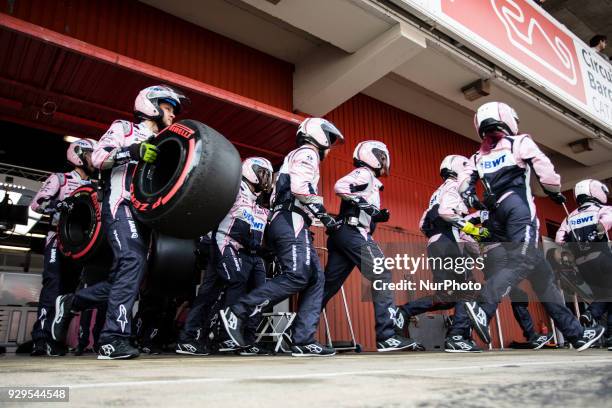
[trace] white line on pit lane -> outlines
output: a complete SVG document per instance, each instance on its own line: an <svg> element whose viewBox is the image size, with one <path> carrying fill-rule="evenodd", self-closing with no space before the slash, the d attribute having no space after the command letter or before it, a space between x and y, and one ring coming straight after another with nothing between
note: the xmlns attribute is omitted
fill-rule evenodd
<svg viewBox="0 0 612 408"><path fill-rule="evenodd" d="M515 368L519 366L573 365L580 364L605 363L612 364L612 359L577 359L573 360L562 360L537 362L525 361L509 361L504 363L462 366L441 367L433 368L410 368L387 370L370 370L338 372L305 374L270 376L235 378L191 378L168 380L150 380L96 383L63 384L55 385L50 385L47 387L69 387L72 389L83 389L113 387L127 387L157 385L169 385L195 383L231 382L248 381L261 381L292 380L363 375L394 374L417 372L425 372L467 370L475 369L498 368Z"/></svg>

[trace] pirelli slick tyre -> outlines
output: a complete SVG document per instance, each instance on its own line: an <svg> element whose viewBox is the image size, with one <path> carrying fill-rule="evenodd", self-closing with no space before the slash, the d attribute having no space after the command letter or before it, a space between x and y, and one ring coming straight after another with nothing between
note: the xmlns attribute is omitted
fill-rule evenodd
<svg viewBox="0 0 612 408"><path fill-rule="evenodd" d="M156 162L152 164L141 162L136 168L131 187L132 204L137 218L153 229L165 235L187 239L194 239L206 234L218 224L231 208L237 195L241 178L241 161L238 152L228 140L213 129L199 122L192 120L183 120L167 128L154 138L152 142L159 150Z"/></svg>
<svg viewBox="0 0 612 408"><path fill-rule="evenodd" d="M192 293L194 288L197 283L196 252L196 241L191 239L181 239L161 234L157 232L152 233L148 264L147 287L151 288L157 293L165 295L176 295L186 293Z"/></svg>
<svg viewBox="0 0 612 408"><path fill-rule="evenodd" d="M95 186L82 186L71 193L69 200L72 204L72 209L61 213L58 226L58 240L60 252L65 256L75 261L82 262L88 261L98 253L100 248L108 245L104 236L103 229L103 224L101 220L101 205L98 201L97 192Z"/></svg>

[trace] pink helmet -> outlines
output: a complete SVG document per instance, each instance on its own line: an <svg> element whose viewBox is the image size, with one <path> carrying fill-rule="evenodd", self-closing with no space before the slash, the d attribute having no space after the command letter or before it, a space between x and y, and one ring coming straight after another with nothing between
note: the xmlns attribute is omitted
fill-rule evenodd
<svg viewBox="0 0 612 408"><path fill-rule="evenodd" d="M463 156L459 155L448 155L442 160L440 167L440 174L443 179L446 179L450 177L456 178L464 169L467 164L469 159Z"/></svg>
<svg viewBox="0 0 612 408"><path fill-rule="evenodd" d="M77 167L81 167L86 165L85 161L84 154L88 152L93 152L96 144L95 140L89 139L80 139L70 143L70 144L67 150L67 160L72 164Z"/></svg>
<svg viewBox="0 0 612 408"><path fill-rule="evenodd" d="M358 144L355 149L353 155L353 162L356 167L362 167L366 166L374 170L377 176L380 176L381 170L385 169L385 174L389 175L390 169L390 154L386 145L380 141L368 140L369 141L364 141Z"/></svg>
<svg viewBox="0 0 612 408"><path fill-rule="evenodd" d="M158 121L162 119L163 113L159 106L159 103L164 102L171 104L174 108L175 114L179 114L182 107L188 100L185 96L176 90L166 85L157 85L155 86L148 87L140 91L135 100L134 107L134 115L140 119L148 119Z"/></svg>
<svg viewBox="0 0 612 408"><path fill-rule="evenodd" d="M578 205L581 205L588 201L595 201L601 204L607 204L607 195L609 194L609 190L606 185L597 180L590 179L586 179L579 182L575 185L574 192L575 197Z"/></svg>
<svg viewBox="0 0 612 408"><path fill-rule="evenodd" d="M483 138L485 134L496 130L501 131L509 135L514 135L518 134L518 126L519 120L518 116L513 108L506 104L501 102L488 102L479 107L474 117L474 125L480 137Z"/></svg>
<svg viewBox="0 0 612 408"><path fill-rule="evenodd" d="M242 177L254 186L256 187L256 191L269 191L272 187L272 178L273 168L270 161L262 157L250 157L245 159L242 165Z"/></svg>
<svg viewBox="0 0 612 408"><path fill-rule="evenodd" d="M329 149L336 143L340 144L344 142L344 138L341 132L330 122L322 118L308 118L301 123L297 132L297 144L299 146L307 142L317 146L322 151Z"/></svg>

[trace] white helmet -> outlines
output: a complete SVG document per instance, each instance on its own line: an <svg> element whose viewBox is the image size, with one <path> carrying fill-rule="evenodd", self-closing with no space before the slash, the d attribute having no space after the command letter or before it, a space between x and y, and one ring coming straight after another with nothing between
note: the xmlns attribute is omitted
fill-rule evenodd
<svg viewBox="0 0 612 408"><path fill-rule="evenodd" d="M344 142L344 138L341 132L330 122L322 118L308 118L301 123L297 131L297 145L300 146L307 142L312 144L319 148L321 158L323 158L324 151L330 149L334 144L338 143L340 144Z"/></svg>
<svg viewBox="0 0 612 408"><path fill-rule="evenodd" d="M96 142L91 139L79 139L69 144L67 151L67 160L73 165L77 167L82 167L86 166L86 163L84 155L88 152L93 152Z"/></svg>
<svg viewBox="0 0 612 408"><path fill-rule="evenodd" d="M174 108L174 113L179 114L183 105L189 100L187 98L176 90L166 85L157 85L155 86L148 87L140 91L135 100L134 107L134 115L140 119L148 119L158 121L163 118L163 113L159 106L159 102L165 102L171 104Z"/></svg>
<svg viewBox="0 0 612 408"><path fill-rule="evenodd" d="M455 178L463 171L469 160L465 157L460 155L448 155L442 160L440 167L440 176L445 180L450 177Z"/></svg>
<svg viewBox="0 0 612 408"><path fill-rule="evenodd" d="M366 166L371 168L379 177L383 168L387 176L390 170L390 154L386 145L380 141L368 140L369 141L364 141L358 144L355 149L353 155L353 162L356 167L362 167Z"/></svg>
<svg viewBox="0 0 612 408"><path fill-rule="evenodd" d="M272 187L272 178L273 168L271 162L265 158L261 157L250 157L245 159L242 165L242 177L255 187L256 191L269 191Z"/></svg>
<svg viewBox="0 0 612 408"><path fill-rule="evenodd" d="M519 119L517 114L513 108L506 104L501 102L488 102L479 107L474 117L474 125L480 137L483 138L486 133L497 130L504 132L509 135L514 135L518 134L518 127Z"/></svg>
<svg viewBox="0 0 612 408"><path fill-rule="evenodd" d="M581 205L588 201L595 201L601 204L607 204L607 195L609 194L609 190L606 185L597 180L590 179L586 179L579 182L575 185L574 192L575 197L578 205Z"/></svg>

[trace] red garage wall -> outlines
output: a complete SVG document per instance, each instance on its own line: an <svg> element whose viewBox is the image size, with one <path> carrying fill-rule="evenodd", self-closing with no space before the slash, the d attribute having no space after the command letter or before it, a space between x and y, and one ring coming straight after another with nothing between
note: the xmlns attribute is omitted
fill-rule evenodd
<svg viewBox="0 0 612 408"><path fill-rule="evenodd" d="M333 186L336 180L352 170L352 151L358 142L369 139L377 139L386 143L391 152L391 176L383 179L385 189L382 195L383 206L390 209L391 219L389 223L380 227L375 234L375 239L382 243L405 242L425 242L418 228L418 223L432 193L440 185L439 164L445 155L452 154L470 155L477 149L477 143L446 129L369 97L360 94L345 103L326 116L342 130L346 138L346 144L335 150L323 164L321 178L326 207L335 214L339 207L339 199L333 194ZM370 290L355 270L345 285L358 341L370 350L375 347L373 312L371 303L362 301L362 290ZM349 334L339 296L328 306L328 316L331 322L333 336L338 339L348 339ZM513 340L522 341L522 332L512 316L510 305L506 299L500 310L505 345ZM563 209L547 199L538 199L539 214L544 224L544 219L559 221L563 218ZM535 324L548 319L542 307L535 303L530 306ZM322 231L317 231L316 246L326 247L326 238ZM396 293L396 299L400 304L407 300L407 293ZM495 333L494 346L500 346ZM428 278L427 274L419 273L417 277Z"/></svg>
<svg viewBox="0 0 612 408"><path fill-rule="evenodd" d="M9 15L121 54L265 103L288 111L292 111L292 79L293 65L280 60L139 2L119 0L65 0L61 1L33 0L2 1L0 11Z"/></svg>

